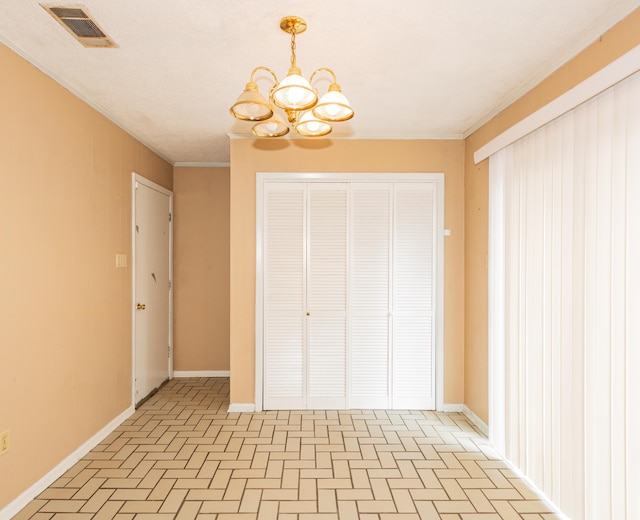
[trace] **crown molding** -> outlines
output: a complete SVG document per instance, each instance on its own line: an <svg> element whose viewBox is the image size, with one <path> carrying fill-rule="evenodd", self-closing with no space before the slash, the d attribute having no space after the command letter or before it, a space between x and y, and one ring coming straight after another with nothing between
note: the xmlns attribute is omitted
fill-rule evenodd
<svg viewBox="0 0 640 520"><path fill-rule="evenodd" d="M320 138L310 138L316 140L464 140L464 134L460 133L454 133L452 134L423 134L417 135L397 134L364 135L356 134L344 135L336 134L327 136ZM306 137L293 135L289 135L278 138L266 138L258 137L252 134L226 133L230 140L241 140L245 139L252 140L265 139L278 140L309 140Z"/></svg>
<svg viewBox="0 0 640 520"><path fill-rule="evenodd" d="M177 162L172 165L175 167L196 167L201 168L205 167L216 168L226 168L230 167L230 162Z"/></svg>

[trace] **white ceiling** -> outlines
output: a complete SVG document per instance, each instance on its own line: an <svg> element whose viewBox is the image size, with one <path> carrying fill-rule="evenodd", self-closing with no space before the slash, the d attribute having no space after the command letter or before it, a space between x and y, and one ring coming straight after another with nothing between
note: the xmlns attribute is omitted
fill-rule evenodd
<svg viewBox="0 0 640 520"><path fill-rule="evenodd" d="M229 134L250 134L250 124L234 120L227 110L243 89L253 68L261 64L274 70L281 80L287 73L290 56L290 36L279 29L280 18L292 14L306 19L309 28L297 38L298 64L307 78L317 67L331 67L356 112L354 119L336 126L332 134L364 138L427 138L464 136L561 65L640 5L640 0L404 0L398 3L387 0L189 0L79 0L119 47L112 49L88 49L81 46L34 0L1 0L0 5L0 39L16 51L172 163L224 164L229 162ZM261 79L258 85L265 94L271 85ZM320 82L321 93L328 84Z"/></svg>

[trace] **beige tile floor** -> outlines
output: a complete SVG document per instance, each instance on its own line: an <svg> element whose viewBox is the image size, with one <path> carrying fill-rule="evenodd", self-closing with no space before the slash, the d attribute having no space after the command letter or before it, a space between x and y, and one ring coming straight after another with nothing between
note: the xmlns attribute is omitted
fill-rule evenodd
<svg viewBox="0 0 640 520"><path fill-rule="evenodd" d="M380 520L406 519L481 520L549 520L559 518L493 453L486 440L463 414L420 411L289 411L254 413L227 413L229 390L228 378L173 379L153 396L113 433L13 518L17 520L79 520L88 519L149 520L154 519L199 520L322 520L345 519Z"/></svg>

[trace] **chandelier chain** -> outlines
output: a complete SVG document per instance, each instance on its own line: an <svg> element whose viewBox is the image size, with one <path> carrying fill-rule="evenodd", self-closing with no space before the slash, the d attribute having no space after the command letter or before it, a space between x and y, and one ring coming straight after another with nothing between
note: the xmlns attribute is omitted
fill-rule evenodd
<svg viewBox="0 0 640 520"><path fill-rule="evenodd" d="M296 53L295 55L296 43L295 39L296 35L296 31L294 29L291 34L291 67L294 68L296 67Z"/></svg>

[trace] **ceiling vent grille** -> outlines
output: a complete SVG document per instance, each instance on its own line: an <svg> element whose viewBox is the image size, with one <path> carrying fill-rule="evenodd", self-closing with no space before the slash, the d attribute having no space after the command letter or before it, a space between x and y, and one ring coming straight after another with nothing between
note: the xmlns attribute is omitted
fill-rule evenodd
<svg viewBox="0 0 640 520"><path fill-rule="evenodd" d="M41 4L44 9L50 14L77 40L85 47L118 47L115 43L91 16L86 8L81 5L73 5L63 6L47 4Z"/></svg>

